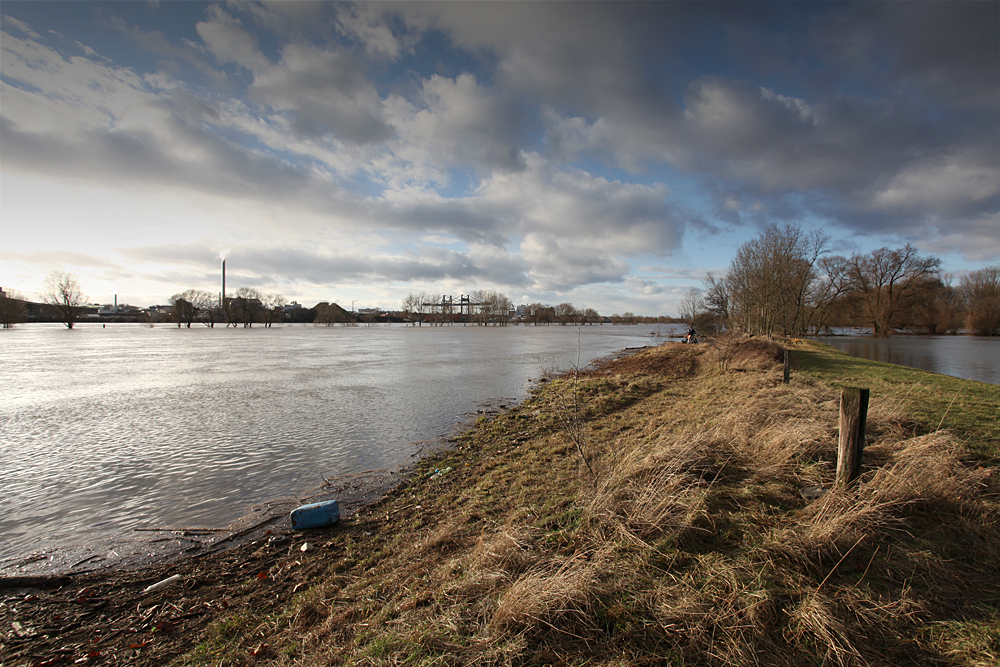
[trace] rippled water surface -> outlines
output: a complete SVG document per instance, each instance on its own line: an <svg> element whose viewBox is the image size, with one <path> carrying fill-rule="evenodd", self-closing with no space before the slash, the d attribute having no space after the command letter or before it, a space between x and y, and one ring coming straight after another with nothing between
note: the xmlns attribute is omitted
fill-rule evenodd
<svg viewBox="0 0 1000 667"><path fill-rule="evenodd" d="M831 336L816 338L854 356L870 360L896 364L966 379L995 384L1000 384L1000 339L993 337L961 336L898 336L883 338L856 336Z"/></svg>
<svg viewBox="0 0 1000 667"><path fill-rule="evenodd" d="M648 327L392 327L358 328L297 326L253 329L145 327L137 325L83 325L71 331L56 325L24 325L0 332L0 486L4 507L0 517L0 562L45 547L95 541L141 525L226 525L251 504L272 497L296 494L320 485L321 477L408 464L422 442L446 433L485 402L523 399L532 381L548 370L569 368L624 348L653 344Z"/></svg>

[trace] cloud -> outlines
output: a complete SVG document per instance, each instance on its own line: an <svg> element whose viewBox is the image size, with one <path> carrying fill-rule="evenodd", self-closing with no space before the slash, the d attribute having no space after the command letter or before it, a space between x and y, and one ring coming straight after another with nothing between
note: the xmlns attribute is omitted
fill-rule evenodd
<svg viewBox="0 0 1000 667"><path fill-rule="evenodd" d="M337 15L337 27L343 34L359 41L363 46L364 51L367 55L388 60L396 60L407 47L394 34L392 29L386 22L382 10L376 5L365 3L352 5L342 5Z"/></svg>
<svg viewBox="0 0 1000 667"><path fill-rule="evenodd" d="M433 75L426 79L412 100L396 95L387 100L388 115L401 140L392 150L399 161L417 167L428 166L442 171L457 167L468 168L486 174L493 170L518 171L524 168L519 148L519 140L522 132L523 114L514 100L479 85L474 74L464 73L454 79Z"/></svg>
<svg viewBox="0 0 1000 667"><path fill-rule="evenodd" d="M344 52L297 44L290 44L283 48L280 63L258 67L249 95L254 100L279 113L287 114L292 118L290 128L301 136L320 138L329 133L346 142L360 144L382 141L393 135L392 129L383 118L382 101L371 82L366 78L358 63Z"/></svg>
<svg viewBox="0 0 1000 667"><path fill-rule="evenodd" d="M873 203L877 207L892 211L908 212L930 210L963 214L970 208L974 210L986 203L996 205L1000 186L1000 166L981 150L935 157L909 165L891 178L889 182L875 193Z"/></svg>
<svg viewBox="0 0 1000 667"><path fill-rule="evenodd" d="M246 29L241 21L232 16L217 5L210 5L207 11L209 16L207 20L196 24L196 30L208 51L221 63L234 64L252 71L260 71L265 69L271 64L259 48L257 38Z"/></svg>
<svg viewBox="0 0 1000 667"><path fill-rule="evenodd" d="M545 234L618 253L658 252L668 254L678 247L685 225L670 213L668 202L671 190L663 184L641 185L608 180L578 169L560 169L537 154L525 155L526 168L522 173L496 174L483 181L475 198L492 209L505 212L504 217L513 221L512 228L523 234Z"/></svg>
<svg viewBox="0 0 1000 667"><path fill-rule="evenodd" d="M0 20L4 24L12 27L26 36L39 41L44 39L27 24L11 16L5 14L0 16Z"/></svg>

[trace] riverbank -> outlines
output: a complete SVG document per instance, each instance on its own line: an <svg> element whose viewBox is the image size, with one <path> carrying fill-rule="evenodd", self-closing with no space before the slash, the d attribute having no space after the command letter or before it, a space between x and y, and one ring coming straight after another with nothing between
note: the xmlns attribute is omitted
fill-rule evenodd
<svg viewBox="0 0 1000 667"><path fill-rule="evenodd" d="M231 551L140 571L72 579L41 588L5 590L4 664L92 661L107 664L423 664L750 664L993 664L1000 651L1000 586L991 567L1000 557L997 479L981 452L1000 452L1000 439L977 415L966 420L963 394L930 406L910 398L943 377L900 368L911 380L887 378L872 393L865 472L856 490L830 493L812 504L798 495L801 487L832 482L836 442L838 385L864 381L864 362L813 344L797 345L791 384L781 384L780 348L752 341L741 345L667 345L608 362L594 371L557 377L512 410L482 418L447 451L421 463L406 482L338 527L289 535L289 541L248 543ZM143 588L177 573L181 580L149 596ZM976 400L1000 405L997 388L986 385ZM935 431L941 421L954 424L952 434Z"/></svg>

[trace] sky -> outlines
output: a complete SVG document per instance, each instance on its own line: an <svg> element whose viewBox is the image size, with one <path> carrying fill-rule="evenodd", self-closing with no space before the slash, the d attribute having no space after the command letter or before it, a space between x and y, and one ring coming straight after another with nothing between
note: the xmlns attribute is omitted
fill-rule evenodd
<svg viewBox="0 0 1000 667"><path fill-rule="evenodd" d="M498 2L384 3L137 1L97 2L4 0L0 9L0 286L34 298L52 271L72 272L94 303L164 304L186 288L221 291L220 257L227 257L227 292L245 286L311 306L320 301L395 310L410 291L455 295L493 288L517 303L568 303L603 314L677 315L679 300L709 273L723 274L740 246L772 223L828 233L831 251L844 255L912 244L957 277L1000 261L1000 2Z"/></svg>

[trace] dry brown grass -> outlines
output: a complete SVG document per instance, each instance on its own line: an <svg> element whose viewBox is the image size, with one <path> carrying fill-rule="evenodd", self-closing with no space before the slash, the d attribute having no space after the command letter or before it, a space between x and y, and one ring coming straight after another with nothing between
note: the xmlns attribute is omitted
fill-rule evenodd
<svg viewBox="0 0 1000 667"><path fill-rule="evenodd" d="M838 390L804 381L781 385L776 345L756 341L730 344L725 371L706 346L672 346L641 354L597 372L561 380L509 414L482 422L444 462L457 470L443 482L415 481L344 532L345 550L327 581L316 584L281 616L257 628L281 649L262 663L297 665L578 664L613 665L981 665L1000 652L1000 636L990 630L998 618L1000 543L996 481L988 470L961 463L955 437L944 431L913 438L899 400L873 397L865 471L856 485L809 503L798 494L805 485L832 485L837 434ZM593 456L591 470L574 461L578 442ZM572 390L573 416L549 414L565 409Z"/></svg>

